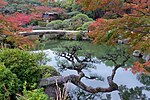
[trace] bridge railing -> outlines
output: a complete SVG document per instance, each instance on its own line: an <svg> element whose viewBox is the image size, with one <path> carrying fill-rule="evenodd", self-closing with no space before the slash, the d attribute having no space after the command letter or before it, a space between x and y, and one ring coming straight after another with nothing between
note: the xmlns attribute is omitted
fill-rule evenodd
<svg viewBox="0 0 150 100"><path fill-rule="evenodd" d="M33 30L29 32L21 32L18 34L26 36L31 35L35 35L48 34L59 34L72 33L76 33L81 32L86 33L89 31L81 31L67 30Z"/></svg>

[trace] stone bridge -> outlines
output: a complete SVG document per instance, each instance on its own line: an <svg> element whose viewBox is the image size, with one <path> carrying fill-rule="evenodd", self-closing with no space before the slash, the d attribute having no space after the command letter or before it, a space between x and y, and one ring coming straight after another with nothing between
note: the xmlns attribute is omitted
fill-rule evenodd
<svg viewBox="0 0 150 100"><path fill-rule="evenodd" d="M44 38L45 40L46 37L51 38L64 36L65 34L69 34L83 32L81 33L86 33L89 31L81 31L67 30L48 30L44 29L46 30L42 29L44 30L34 30L27 32L20 32L19 35L26 36L35 37Z"/></svg>
<svg viewBox="0 0 150 100"><path fill-rule="evenodd" d="M86 33L89 31L81 31L67 30L33 30L29 32L21 32L18 34L25 36L34 35L38 35L51 34L57 34L60 35L58 34L63 35L67 33L76 33L81 32Z"/></svg>

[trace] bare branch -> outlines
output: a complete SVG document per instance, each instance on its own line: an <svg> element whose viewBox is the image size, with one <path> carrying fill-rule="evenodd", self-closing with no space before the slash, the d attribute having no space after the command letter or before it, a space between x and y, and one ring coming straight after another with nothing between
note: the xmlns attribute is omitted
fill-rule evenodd
<svg viewBox="0 0 150 100"><path fill-rule="evenodd" d="M85 85L82 81L81 83L81 77L85 76L84 75L82 72L79 76L75 75L71 75L63 77L64 76L56 76L44 79L41 80L39 84L40 87L43 86L55 85L57 81L57 84L63 84L68 82L68 81L74 84L84 90L91 93L106 92L111 92L118 89L118 86L114 83L108 79L108 80L110 83L112 85L107 88L102 88L100 87L94 88L90 86Z"/></svg>

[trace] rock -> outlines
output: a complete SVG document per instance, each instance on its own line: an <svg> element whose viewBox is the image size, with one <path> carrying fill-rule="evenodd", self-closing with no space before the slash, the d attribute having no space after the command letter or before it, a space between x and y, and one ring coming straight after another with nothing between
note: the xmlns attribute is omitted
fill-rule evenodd
<svg viewBox="0 0 150 100"><path fill-rule="evenodd" d="M75 34L73 37L73 40L77 40L77 38Z"/></svg>
<svg viewBox="0 0 150 100"><path fill-rule="evenodd" d="M124 44L128 44L129 43L129 39L124 39L123 42Z"/></svg>
<svg viewBox="0 0 150 100"><path fill-rule="evenodd" d="M123 44L123 41L122 40L118 40L117 43L119 44Z"/></svg>
<svg viewBox="0 0 150 100"><path fill-rule="evenodd" d="M150 60L150 53L148 54L144 54L142 58L143 59L147 62Z"/></svg>
<svg viewBox="0 0 150 100"><path fill-rule="evenodd" d="M132 55L136 57L140 57L147 62L150 60L150 53L146 54L144 54L139 50L135 50Z"/></svg>
<svg viewBox="0 0 150 100"><path fill-rule="evenodd" d="M132 55L136 57L142 57L142 52L139 50L134 50L133 54Z"/></svg>
<svg viewBox="0 0 150 100"><path fill-rule="evenodd" d="M48 86L46 87L45 88L45 94L47 94L49 98L52 98L50 99L55 100L56 96L57 96L56 91L57 87L55 86Z"/></svg>

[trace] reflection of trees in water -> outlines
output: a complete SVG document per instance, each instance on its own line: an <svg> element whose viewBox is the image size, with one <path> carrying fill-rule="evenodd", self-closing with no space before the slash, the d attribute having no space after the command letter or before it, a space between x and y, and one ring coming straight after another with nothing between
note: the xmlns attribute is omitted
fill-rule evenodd
<svg viewBox="0 0 150 100"><path fill-rule="evenodd" d="M120 91L119 95L121 99L122 100L150 100L150 98L146 97L146 96L143 92L142 94L142 90L146 90L145 89L144 87L137 87L137 86L134 88L130 88L130 89L125 86L127 85L123 85L119 86L119 93Z"/></svg>
<svg viewBox="0 0 150 100"><path fill-rule="evenodd" d="M119 87L119 93L118 93L120 97L120 100L150 100L150 98L147 97L146 94L145 94L141 91L145 90L150 91L150 87L145 87L147 86L140 87L136 86L135 88L127 88L127 87L126 85L122 85L120 86ZM112 100L112 98L111 94L106 94L106 95L102 93L97 93L93 94L95 93L91 93L81 90L83 89L77 88L76 88L71 95L72 98L75 97L77 98L74 100Z"/></svg>
<svg viewBox="0 0 150 100"><path fill-rule="evenodd" d="M93 80L94 79L102 79L100 78L99 78L95 75L87 75L81 70L84 69L94 68L91 63L95 63L95 60L91 59L94 57L92 56L93 52L89 53L81 48L80 46L65 46L63 45L64 48L61 48L60 51L58 49L56 54L60 57L57 58L61 57L65 58L65 60L59 59L57 59L59 69L63 71L64 70L75 70L78 72L79 76L73 75L73 78L71 75L64 78L71 81L72 83L86 91L92 92L91 93L79 91L75 93L77 95L78 99L79 100L103 100L101 99L100 99L101 95L94 94L92 93L102 92L104 91L97 91L97 89L88 89L92 87L88 87L80 81L82 77ZM113 82L113 78L118 68L123 67L131 66L133 62L133 59L129 59L130 57L125 47L121 46L122 47L117 46L119 47L110 48L103 50L107 53L101 52L102 53L100 57L97 58L101 59L99 60L105 63L111 62L110 66L118 65L119 63L119 67L114 67L114 69L112 72L113 74L107 78L110 80L108 80L110 87L114 87L118 89L118 85L117 84ZM142 93L142 90L148 90L148 88L146 86L142 87L138 87L132 88L130 89L125 86L120 86L119 89L120 93L119 93L121 100L143 100L147 99L146 95ZM111 94L110 96L108 93L106 100L111 100ZM61 78L63 76L60 76L60 84L62 80L64 83L68 81L66 81ZM99 99L94 99L98 96L99 96ZM81 56L83 52L84 56ZM89 45L88 48L90 47L91 48ZM55 79L54 77L53 79ZM108 99L109 97L110 99ZM88 53L85 53L86 52ZM124 64L121 64L122 63ZM50 78L49 79L50 81ZM105 89L106 91L106 88Z"/></svg>
<svg viewBox="0 0 150 100"><path fill-rule="evenodd" d="M137 75L137 79L143 84L147 86L150 86L150 75L146 75L142 74L144 75Z"/></svg>
<svg viewBox="0 0 150 100"><path fill-rule="evenodd" d="M73 96L75 96L77 100L105 100L111 100L111 94L106 94L106 95L105 99L104 98L104 97L103 93L90 93L83 90L79 88L76 88L73 92Z"/></svg>

